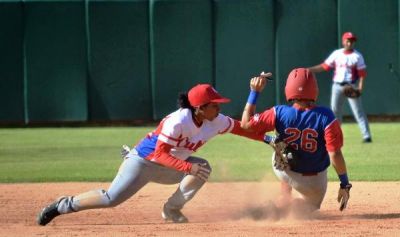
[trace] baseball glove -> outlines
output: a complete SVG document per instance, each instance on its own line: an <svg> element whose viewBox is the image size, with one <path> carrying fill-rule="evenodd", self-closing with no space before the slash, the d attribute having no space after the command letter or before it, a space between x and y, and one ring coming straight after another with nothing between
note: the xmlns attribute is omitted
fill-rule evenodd
<svg viewBox="0 0 400 237"><path fill-rule="evenodd" d="M264 139L265 142L271 146L275 150L274 161L273 159L273 164L275 168L282 171L288 169L290 169L296 167L298 162L299 158L295 150L288 145L288 144L278 137L267 137L267 135Z"/></svg>
<svg viewBox="0 0 400 237"><path fill-rule="evenodd" d="M345 85L343 91L344 89L344 93L346 97L353 98L357 98L361 96L361 93L359 89L357 89L350 85Z"/></svg>

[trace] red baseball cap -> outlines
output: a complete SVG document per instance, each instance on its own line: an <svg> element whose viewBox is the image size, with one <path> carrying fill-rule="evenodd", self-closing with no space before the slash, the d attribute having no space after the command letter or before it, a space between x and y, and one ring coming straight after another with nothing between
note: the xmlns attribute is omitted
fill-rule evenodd
<svg viewBox="0 0 400 237"><path fill-rule="evenodd" d="M345 32L342 36L342 41L349 39L352 40L357 41L357 39L356 35L355 35L351 32Z"/></svg>
<svg viewBox="0 0 400 237"><path fill-rule="evenodd" d="M188 97L190 104L194 107L200 106L211 102L218 103L226 103L230 102L230 99L222 97L211 85L207 84L199 84L189 90L188 95Z"/></svg>

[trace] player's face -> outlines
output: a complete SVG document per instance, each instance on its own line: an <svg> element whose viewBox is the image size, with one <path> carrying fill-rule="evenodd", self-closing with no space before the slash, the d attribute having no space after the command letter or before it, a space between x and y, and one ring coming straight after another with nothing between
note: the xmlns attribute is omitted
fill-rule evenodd
<svg viewBox="0 0 400 237"><path fill-rule="evenodd" d="M342 42L342 43L345 50L349 50L354 48L355 42L355 41L351 39L347 39Z"/></svg>
<svg viewBox="0 0 400 237"><path fill-rule="evenodd" d="M214 120L218 115L220 111L220 107L218 103L209 103L203 106L202 107L203 114L204 118L210 121Z"/></svg>

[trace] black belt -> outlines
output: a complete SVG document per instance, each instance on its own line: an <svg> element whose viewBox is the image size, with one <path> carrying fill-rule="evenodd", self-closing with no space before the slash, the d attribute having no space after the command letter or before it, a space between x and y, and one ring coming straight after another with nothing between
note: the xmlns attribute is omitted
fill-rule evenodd
<svg viewBox="0 0 400 237"><path fill-rule="evenodd" d="M333 82L336 84L341 85L339 86L351 85L355 83L347 82L339 82L341 83L337 82Z"/></svg>

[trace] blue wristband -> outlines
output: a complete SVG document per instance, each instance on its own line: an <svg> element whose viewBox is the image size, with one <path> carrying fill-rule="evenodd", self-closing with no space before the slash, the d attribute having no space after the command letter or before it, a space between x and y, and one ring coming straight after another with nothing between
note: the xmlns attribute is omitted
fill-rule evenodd
<svg viewBox="0 0 400 237"><path fill-rule="evenodd" d="M340 184L341 187L344 187L349 184L349 182L348 178L347 173L345 173L341 175L338 175L341 183Z"/></svg>
<svg viewBox="0 0 400 237"><path fill-rule="evenodd" d="M252 90L251 91L248 98L247 103L254 105L255 105L259 94L259 92Z"/></svg>

